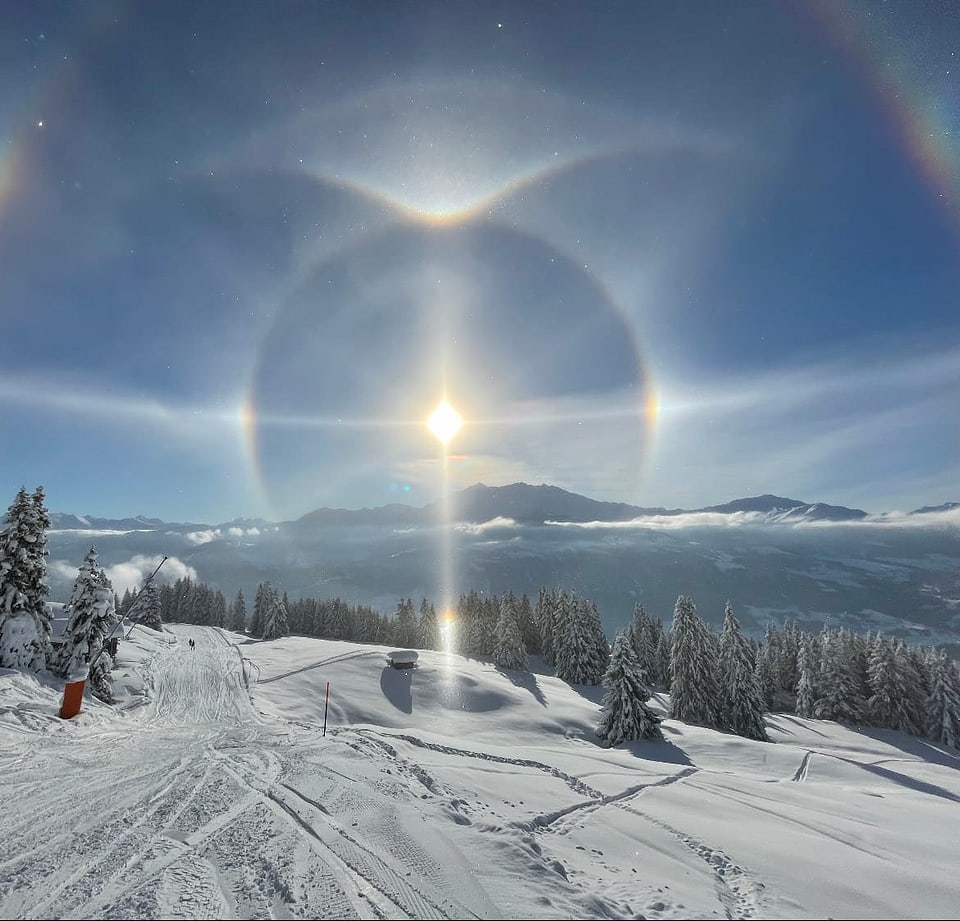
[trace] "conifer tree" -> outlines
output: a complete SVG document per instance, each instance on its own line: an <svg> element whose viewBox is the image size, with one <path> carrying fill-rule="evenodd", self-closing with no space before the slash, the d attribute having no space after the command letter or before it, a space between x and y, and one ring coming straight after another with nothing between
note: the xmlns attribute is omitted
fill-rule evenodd
<svg viewBox="0 0 960 921"><path fill-rule="evenodd" d="M666 688L670 683L671 640L668 634L663 628L661 620L657 618L651 625L650 629L656 632L656 652L652 662L651 671L649 678L651 682Z"/></svg>
<svg viewBox="0 0 960 921"><path fill-rule="evenodd" d="M960 749L960 674L954 661L948 658L945 651L941 650L930 657L928 668L930 689L925 708L925 732L927 737L938 744Z"/></svg>
<svg viewBox="0 0 960 921"><path fill-rule="evenodd" d="M718 690L716 677L717 667L715 645L711 638L709 628L697 613L692 599L680 594L675 605L672 628L670 693L671 697L670 715L674 719L689 723L710 727L716 727Z"/></svg>
<svg viewBox="0 0 960 921"><path fill-rule="evenodd" d="M647 681L652 685L667 685L669 681L669 645L665 643L665 637L662 622L659 617L653 618L646 611L641 603L639 603L640 613L636 609L630 637Z"/></svg>
<svg viewBox="0 0 960 921"><path fill-rule="evenodd" d="M664 639L664 631L662 622L660 618L647 615L647 621L644 627L644 634L641 644L644 650L644 656L646 660L646 666L642 657L641 663L647 670L647 677L651 682L666 683L668 668L668 658L662 664L658 662L659 653Z"/></svg>
<svg viewBox="0 0 960 921"><path fill-rule="evenodd" d="M528 595L524 592L518 601L517 614L523 645L528 654L537 655L541 653L541 636Z"/></svg>
<svg viewBox="0 0 960 921"><path fill-rule="evenodd" d="M763 702L757 678L753 651L740 629L740 624L733 611L731 603L727 600L724 611L724 619L719 646L719 682L718 721L719 727L744 737L761 741L769 741L763 719Z"/></svg>
<svg viewBox="0 0 960 921"><path fill-rule="evenodd" d="M866 703L859 691L859 680L855 671L851 653L852 649L843 631L830 631L824 627L821 638L821 654L819 692L814 711L816 718L854 724L863 722Z"/></svg>
<svg viewBox="0 0 960 921"><path fill-rule="evenodd" d="M138 596L138 603L132 614L135 621L145 627L158 631L162 629L162 618L159 591L157 586L151 579L141 589Z"/></svg>
<svg viewBox="0 0 960 921"><path fill-rule="evenodd" d="M459 653L466 656L471 656L479 654L474 647L475 631L473 626L475 619L479 617L480 602L479 595L472 589L467 595L461 594L458 600L456 622L456 646Z"/></svg>
<svg viewBox="0 0 960 921"><path fill-rule="evenodd" d="M239 589L230 610L229 625L231 630L238 633L244 633L246 629L246 609L245 602L242 590Z"/></svg>
<svg viewBox="0 0 960 921"><path fill-rule="evenodd" d="M661 739L660 718L648 705L651 693L631 642L627 635L621 633L615 638L608 666L602 681L605 689L597 735L606 746L613 746L625 741L645 739Z"/></svg>
<svg viewBox="0 0 960 921"><path fill-rule="evenodd" d="M650 666L656 649L650 649L648 645L651 638L648 628L651 620L642 602L637 602L634 607L633 618L627 632L627 636L632 646L641 667L649 680L651 672Z"/></svg>
<svg viewBox="0 0 960 921"><path fill-rule="evenodd" d="M770 710L774 708L781 670L780 649L780 638L774 624L768 623L765 629L764 639L756 659L756 665L757 677L765 709Z"/></svg>
<svg viewBox="0 0 960 921"><path fill-rule="evenodd" d="M46 582L46 560L48 556L47 543L47 532L52 524L46 506L43 486L37 486L32 496L32 508L34 515L35 538L30 549L31 564L30 583L28 590L28 602L38 624L45 657L49 657L51 653L52 616L47 607L46 599L49 593L49 587Z"/></svg>
<svg viewBox="0 0 960 921"><path fill-rule="evenodd" d="M110 674L112 669L112 660L105 647L106 641L117 622L112 586L104 571L99 567L97 550L92 546L81 565L66 607L69 617L58 659L57 670L61 677L68 679L85 666L89 668L88 683L95 696L109 703L113 702Z"/></svg>
<svg viewBox="0 0 960 921"><path fill-rule="evenodd" d="M519 619L519 605L513 593L509 593L500 600L500 613L496 627L496 643L494 651L494 661L502 668L529 671L528 655L523 643Z"/></svg>
<svg viewBox="0 0 960 921"><path fill-rule="evenodd" d="M785 624L781 637L780 648L778 684L779 689L790 693L794 692L799 678L799 652L802 635L795 621L789 620Z"/></svg>
<svg viewBox="0 0 960 921"><path fill-rule="evenodd" d="M412 598L401 598L396 609L394 624L395 638L397 645L407 648L415 647L417 643L417 620Z"/></svg>
<svg viewBox="0 0 960 921"><path fill-rule="evenodd" d="M218 589L214 592L212 608L212 626L225 627L227 623L227 605L225 597L222 591Z"/></svg>
<svg viewBox="0 0 960 921"><path fill-rule="evenodd" d="M556 666L556 649L558 638L562 631L559 619L560 595L559 591L554 593L541 586L538 593L538 598L534 611L534 617L541 640L540 646L542 655L546 664L550 666Z"/></svg>
<svg viewBox="0 0 960 921"><path fill-rule="evenodd" d="M471 655L483 657L493 657L496 641L496 628L499 617L499 600L493 597L478 598L474 615L469 623Z"/></svg>
<svg viewBox="0 0 960 921"><path fill-rule="evenodd" d="M923 732L924 715L922 705L914 696L919 683L903 647L895 644L889 639L878 635L871 641L867 659L867 670L870 695L867 701L867 713L873 725L919 735Z"/></svg>
<svg viewBox="0 0 960 921"><path fill-rule="evenodd" d="M289 629L286 608L282 599L270 585L269 596L265 600L266 608L264 619L263 640L271 640L289 635Z"/></svg>
<svg viewBox="0 0 960 921"><path fill-rule="evenodd" d="M574 594L563 598L561 619L564 629L557 637L559 641L556 651L556 676L572 684L597 685L601 683L609 663L609 650L596 605Z"/></svg>
<svg viewBox="0 0 960 921"><path fill-rule="evenodd" d="M420 605L416 631L417 639L416 648L431 650L438 650L442 648L442 644L438 620L434 605L423 596Z"/></svg>
<svg viewBox="0 0 960 921"><path fill-rule="evenodd" d="M117 608L118 614L125 617L133 603L135 596L131 591L129 586L125 590L120 603Z"/></svg>
<svg viewBox="0 0 960 921"><path fill-rule="evenodd" d="M798 677L796 689L796 698L795 711L798 716L809 718L815 718L816 701L818 697L818 665L819 655L816 645L815 638L809 635L802 635L798 655Z"/></svg>
<svg viewBox="0 0 960 921"><path fill-rule="evenodd" d="M46 668L49 648L50 619L45 608L43 578L45 564L38 548L38 542L45 544L36 507L25 487L21 487L8 510L0 537L0 667L39 671Z"/></svg>
<svg viewBox="0 0 960 921"><path fill-rule="evenodd" d="M254 601L250 630L251 635L258 637L262 637L264 628L267 598L271 587L269 582L259 582Z"/></svg>

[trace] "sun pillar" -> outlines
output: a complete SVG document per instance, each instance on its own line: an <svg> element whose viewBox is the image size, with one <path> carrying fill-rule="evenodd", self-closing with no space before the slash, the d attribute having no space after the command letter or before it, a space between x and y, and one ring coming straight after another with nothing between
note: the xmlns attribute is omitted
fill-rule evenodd
<svg viewBox="0 0 960 921"><path fill-rule="evenodd" d="M439 532L439 593L440 605L438 614L442 624L443 650L450 653L456 649L455 631L456 623L453 614L455 607L454 589L452 516L450 506L449 459L448 444L462 426L462 417L444 398L429 417L427 424L440 443L442 464L442 473Z"/></svg>

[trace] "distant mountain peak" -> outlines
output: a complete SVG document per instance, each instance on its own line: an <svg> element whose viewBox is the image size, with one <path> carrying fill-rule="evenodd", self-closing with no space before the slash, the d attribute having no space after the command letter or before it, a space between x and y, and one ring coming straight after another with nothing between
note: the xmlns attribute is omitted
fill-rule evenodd
<svg viewBox="0 0 960 921"><path fill-rule="evenodd" d="M952 511L960 508L960 502L954 501L948 501L935 506L926 506L913 510L908 514L924 514L940 512Z"/></svg>
<svg viewBox="0 0 960 921"><path fill-rule="evenodd" d="M784 521L815 520L859 520L867 517L867 512L861 509L830 505L825 503L808 503L801 500L766 494L734 500L727 503L698 510L727 514L741 512L752 512L765 514Z"/></svg>
<svg viewBox="0 0 960 921"><path fill-rule="evenodd" d="M739 498L719 505L706 507L701 511L720 511L724 512L745 511L756 511L763 512L780 511L811 505L803 500L782 497L770 494L764 494L759 496Z"/></svg>

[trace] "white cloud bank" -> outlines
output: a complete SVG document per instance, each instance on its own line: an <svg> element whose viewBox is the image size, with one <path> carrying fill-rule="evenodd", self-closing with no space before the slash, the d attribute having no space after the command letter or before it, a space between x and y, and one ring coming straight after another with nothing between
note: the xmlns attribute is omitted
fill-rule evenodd
<svg viewBox="0 0 960 921"><path fill-rule="evenodd" d="M116 593L121 594L128 589L139 588L147 577L156 570L163 557L159 555L147 555L137 554L127 561L105 567L106 573L111 582ZM173 582L181 578L197 579L197 572L193 567L176 557L167 557L157 575L158 582Z"/></svg>

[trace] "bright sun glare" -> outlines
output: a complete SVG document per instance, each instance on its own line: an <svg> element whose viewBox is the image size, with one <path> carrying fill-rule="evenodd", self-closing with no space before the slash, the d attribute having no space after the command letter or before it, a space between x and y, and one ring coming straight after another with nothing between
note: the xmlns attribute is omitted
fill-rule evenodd
<svg viewBox="0 0 960 921"><path fill-rule="evenodd" d="M443 444L447 444L462 426L462 416L444 399L437 407L427 421L428 426L433 433Z"/></svg>

